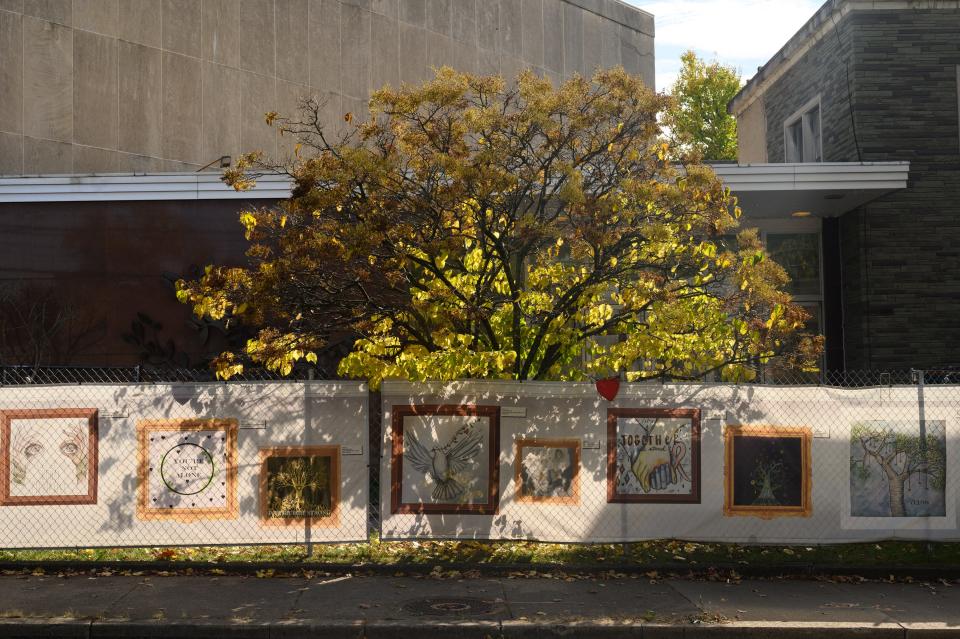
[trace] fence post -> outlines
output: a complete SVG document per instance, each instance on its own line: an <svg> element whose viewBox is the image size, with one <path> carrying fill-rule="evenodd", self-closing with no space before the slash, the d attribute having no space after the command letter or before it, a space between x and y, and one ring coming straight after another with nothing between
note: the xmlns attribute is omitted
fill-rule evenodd
<svg viewBox="0 0 960 639"><path fill-rule="evenodd" d="M368 421L369 425L368 438L369 453L368 478L368 540L374 532L380 532L382 523L380 505L380 469L382 436L383 432L382 413L382 398L381 391L369 390L368 395Z"/></svg>
<svg viewBox="0 0 960 639"><path fill-rule="evenodd" d="M314 554L314 549L312 539L311 517L307 516L304 521L305 528L304 532L305 538L306 554L306 558L312 558ZM315 376L315 372L313 367L309 367L307 373L308 382L314 380ZM305 386L310 387L309 383Z"/></svg>
<svg viewBox="0 0 960 639"><path fill-rule="evenodd" d="M924 392L925 372L922 370L915 370L917 382L919 417L920 446L921 458L926 461L926 432L925 415Z"/></svg>

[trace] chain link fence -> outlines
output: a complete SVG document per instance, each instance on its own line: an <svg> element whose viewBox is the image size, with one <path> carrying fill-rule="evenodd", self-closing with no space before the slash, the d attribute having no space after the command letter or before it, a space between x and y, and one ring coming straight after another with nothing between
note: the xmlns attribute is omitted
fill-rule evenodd
<svg viewBox="0 0 960 639"><path fill-rule="evenodd" d="M341 381L241 381L212 384L193 371L162 371L60 368L56 369L4 369L0 389L0 548L116 547L271 544L366 541L368 537L368 393L364 383Z"/></svg>
<svg viewBox="0 0 960 639"><path fill-rule="evenodd" d="M658 538L803 543L884 539L953 539L958 531L955 427L960 413L960 372L953 370L851 371L811 375L763 374L754 384L682 383L625 384L614 401L601 400L592 385L489 382L384 386L382 394L345 380L313 380L310 369L295 371L294 380L256 369L223 383L207 370L128 367L20 367L0 366L0 547L15 548L290 544L367 541L373 532L385 539L513 539L566 542L616 542Z"/></svg>

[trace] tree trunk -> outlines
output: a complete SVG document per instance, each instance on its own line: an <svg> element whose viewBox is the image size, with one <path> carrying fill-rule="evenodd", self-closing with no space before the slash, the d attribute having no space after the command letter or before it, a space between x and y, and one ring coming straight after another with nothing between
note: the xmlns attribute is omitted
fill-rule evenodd
<svg viewBox="0 0 960 639"><path fill-rule="evenodd" d="M887 477L888 484L891 516L896 517L906 517L904 497L904 484L907 476L894 472L892 468L885 464L883 469Z"/></svg>
<svg viewBox="0 0 960 639"><path fill-rule="evenodd" d="M780 505L774 493L772 486L771 478L768 474L764 474L762 487L760 493L753 503L755 505Z"/></svg>

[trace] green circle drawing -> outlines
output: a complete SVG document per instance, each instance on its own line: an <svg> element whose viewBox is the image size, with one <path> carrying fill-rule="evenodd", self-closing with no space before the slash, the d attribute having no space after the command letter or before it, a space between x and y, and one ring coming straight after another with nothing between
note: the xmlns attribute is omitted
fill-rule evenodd
<svg viewBox="0 0 960 639"><path fill-rule="evenodd" d="M205 490L212 482L216 473L214 460L210 452L201 446L191 443L181 443L170 448L162 457L160 468L160 477L166 487L172 492L184 496L197 494ZM173 487L167 479L164 469L168 458L173 451L181 449L187 447L197 448L209 461L210 467L210 474L203 486L192 492L184 492Z"/></svg>

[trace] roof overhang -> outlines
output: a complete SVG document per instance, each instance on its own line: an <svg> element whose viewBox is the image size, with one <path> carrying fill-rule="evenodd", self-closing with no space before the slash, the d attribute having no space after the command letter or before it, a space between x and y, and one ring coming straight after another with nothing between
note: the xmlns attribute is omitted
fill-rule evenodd
<svg viewBox="0 0 960 639"><path fill-rule="evenodd" d="M884 195L907 187L910 162L875 162L867 163L747 164L713 164L714 171L738 198L739 205L747 217L762 218L788 218L797 213L820 217L835 217Z"/></svg>
<svg viewBox="0 0 960 639"><path fill-rule="evenodd" d="M813 215L827 217L839 215L880 196L906 187L909 168L909 162L879 162L873 163L766 164L747 165L719 164L713 166L715 172L736 195L745 214L752 217L787 217L798 211L808 211ZM281 200L290 196L291 180L287 175L273 174L260 176L254 189L239 192L224 184L219 173L113 174L78 176L0 177L0 203L55 202L198 200Z"/></svg>
<svg viewBox="0 0 960 639"><path fill-rule="evenodd" d="M48 176L0 177L0 202L72 202L97 201L222 200L284 199L290 197L292 181L288 176L280 174L268 174L258 178L256 187L246 191L237 191L223 183L219 172L184 173L66 175Z"/></svg>

